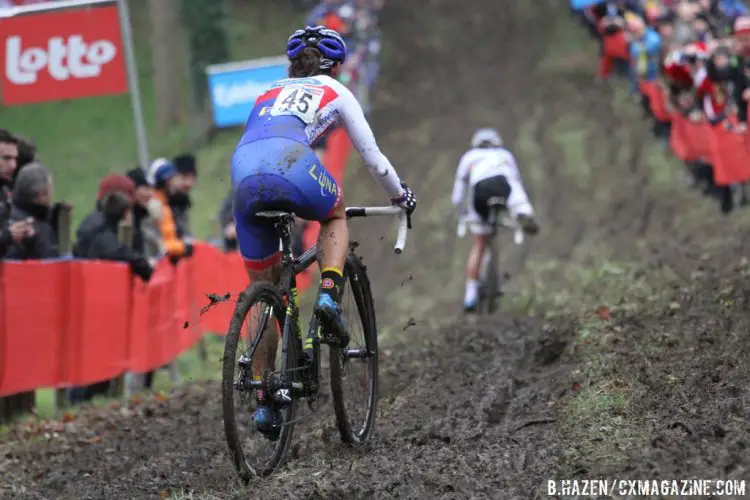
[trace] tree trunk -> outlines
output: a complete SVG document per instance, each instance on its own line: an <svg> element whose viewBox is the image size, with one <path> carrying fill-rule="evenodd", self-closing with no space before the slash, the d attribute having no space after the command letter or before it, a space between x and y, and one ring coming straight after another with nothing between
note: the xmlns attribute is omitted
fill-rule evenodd
<svg viewBox="0 0 750 500"><path fill-rule="evenodd" d="M179 0L149 0L148 4L151 23L151 47L156 107L156 119L158 130L162 132L175 125L181 121L182 109L182 99L184 79L184 67L179 60L185 51L181 49L185 41L179 14Z"/></svg>
<svg viewBox="0 0 750 500"><path fill-rule="evenodd" d="M202 1L188 0L182 0L182 17L188 40L190 65L194 106L197 111L202 112L206 110L209 98L205 68L211 64L227 62L230 58L228 41L224 25L226 21L226 10L225 0Z"/></svg>

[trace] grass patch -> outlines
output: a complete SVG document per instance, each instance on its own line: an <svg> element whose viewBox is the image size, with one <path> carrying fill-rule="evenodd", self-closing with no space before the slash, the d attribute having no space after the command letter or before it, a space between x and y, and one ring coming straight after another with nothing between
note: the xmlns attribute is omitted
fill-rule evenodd
<svg viewBox="0 0 750 500"><path fill-rule="evenodd" d="M634 440L636 430L627 426L627 416L623 413L629 404L629 395L625 392L595 388L588 388L582 390L568 401L561 413L565 417L564 428L568 436L567 443L574 443L564 451L564 458L571 471L579 470L583 466L582 462L600 462L615 472L627 459L627 453Z"/></svg>

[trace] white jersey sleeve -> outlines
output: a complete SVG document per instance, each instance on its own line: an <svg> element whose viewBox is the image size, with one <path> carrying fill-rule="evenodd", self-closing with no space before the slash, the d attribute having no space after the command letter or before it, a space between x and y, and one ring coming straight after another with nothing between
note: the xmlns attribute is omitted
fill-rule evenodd
<svg viewBox="0 0 750 500"><path fill-rule="evenodd" d="M508 207L512 213L518 215L522 214L527 215L533 215L534 211L524 187L517 164L514 157L509 151L505 150L507 160L504 165L505 175L511 187L511 192L508 201Z"/></svg>
<svg viewBox="0 0 750 500"><path fill-rule="evenodd" d="M365 117L361 106L350 90L338 81L331 79L327 84L333 87L338 95L336 105L340 122L345 129L354 146L363 158L365 164L371 172L376 181L385 189L391 198L397 198L402 194L403 190L399 176L387 158L380 150L377 144L373 133Z"/></svg>
<svg viewBox="0 0 750 500"><path fill-rule="evenodd" d="M461 157L455 176L452 197L452 202L454 206L458 208L463 203L468 187L469 177L472 164L476 161L475 157L470 150Z"/></svg>

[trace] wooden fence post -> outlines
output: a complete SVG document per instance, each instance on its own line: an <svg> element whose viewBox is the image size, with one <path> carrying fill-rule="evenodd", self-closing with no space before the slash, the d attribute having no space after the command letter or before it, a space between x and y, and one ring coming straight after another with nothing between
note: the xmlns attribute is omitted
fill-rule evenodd
<svg viewBox="0 0 750 500"><path fill-rule="evenodd" d="M70 206L66 205L62 205L59 212L57 224L58 230L58 246L61 256L66 257L72 255L72 210ZM55 392L55 406L57 410L66 410L69 406L69 399L67 393L67 388L58 388Z"/></svg>
<svg viewBox="0 0 750 500"><path fill-rule="evenodd" d="M130 380L132 374L128 372L115 378L110 381L110 385L109 392L111 397L121 398L130 396ZM129 247L132 247L133 243L133 229L132 222L128 219L121 221L118 227L118 239Z"/></svg>

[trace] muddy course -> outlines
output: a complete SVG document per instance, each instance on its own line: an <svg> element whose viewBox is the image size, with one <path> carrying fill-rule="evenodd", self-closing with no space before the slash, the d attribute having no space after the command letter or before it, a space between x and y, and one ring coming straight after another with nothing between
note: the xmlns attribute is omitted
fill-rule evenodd
<svg viewBox="0 0 750 500"><path fill-rule="evenodd" d="M566 3L558 0L428 0L416 11L413 2L389 1L382 21L387 47L372 120L382 148L420 198L412 232L403 256L392 255L393 227L386 221L357 222L354 231L372 279L381 335L380 399L375 438L361 449L341 445L330 404L323 405L318 415L298 426L288 464L270 478L238 485L224 442L219 384L186 385L164 398L156 397L121 408L94 408L81 412L73 422L49 423L45 433L24 440L21 428L0 438L0 499L193 498L197 499L520 498L546 497L547 480L598 477L644 479L750 479L750 333L750 270L747 213L726 215L680 181L680 167L650 135L650 128L621 82L595 84L596 45L570 17ZM511 280L501 313L472 325L459 315L467 241L457 240L449 196L456 166L474 128L488 124L497 127L516 156L543 229L520 255L507 242ZM351 167L345 187L349 204L383 203L366 169Z"/></svg>

